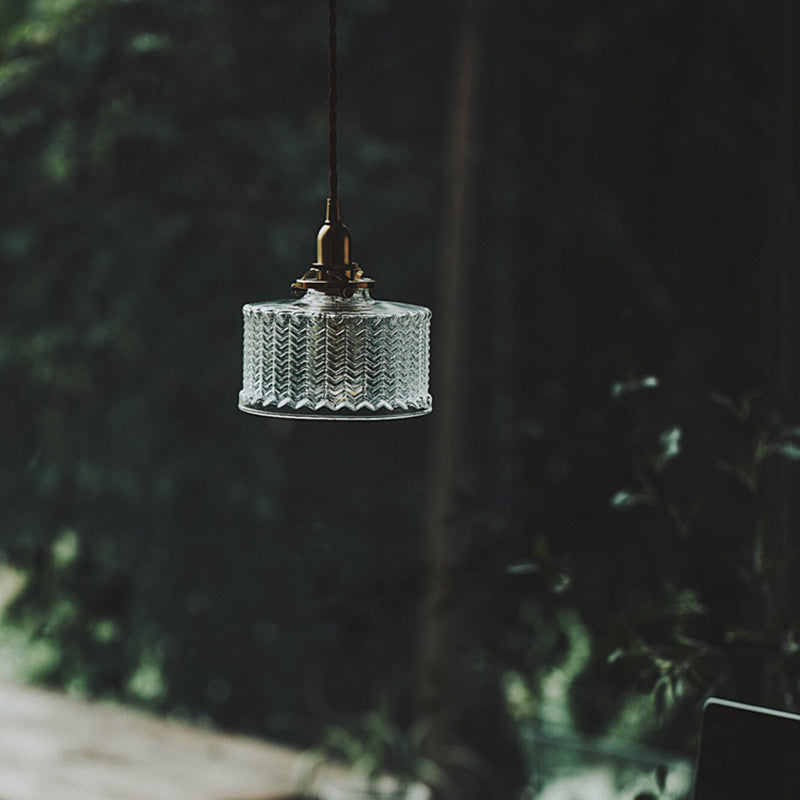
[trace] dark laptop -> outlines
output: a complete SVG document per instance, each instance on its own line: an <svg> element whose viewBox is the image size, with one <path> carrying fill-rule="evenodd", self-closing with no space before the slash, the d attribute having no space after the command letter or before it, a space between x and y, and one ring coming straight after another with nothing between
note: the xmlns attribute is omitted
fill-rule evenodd
<svg viewBox="0 0 800 800"><path fill-rule="evenodd" d="M712 698L704 706L701 732L694 783L693 800L800 800L800 715L794 714Z"/></svg>

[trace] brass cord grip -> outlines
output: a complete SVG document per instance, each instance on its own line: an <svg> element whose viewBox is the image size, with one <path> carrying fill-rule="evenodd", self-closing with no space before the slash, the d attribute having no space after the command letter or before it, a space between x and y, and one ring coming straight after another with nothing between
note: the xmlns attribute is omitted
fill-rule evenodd
<svg viewBox="0 0 800 800"><path fill-rule="evenodd" d="M347 298L354 296L356 290L368 288L374 284L373 280L365 276L357 263L350 260L350 233L342 222L340 203L337 198L327 198L326 219L317 236L317 260L305 274L291 285L292 294L301 298L309 288L331 295Z"/></svg>

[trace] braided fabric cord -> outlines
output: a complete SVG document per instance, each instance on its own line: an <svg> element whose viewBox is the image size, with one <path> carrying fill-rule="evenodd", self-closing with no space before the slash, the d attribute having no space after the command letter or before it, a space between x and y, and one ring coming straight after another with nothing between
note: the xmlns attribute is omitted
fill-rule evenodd
<svg viewBox="0 0 800 800"><path fill-rule="evenodd" d="M329 0L329 91L328 96L329 118L329 195L332 200L338 198L337 143L337 102L338 98L337 87L338 80L337 65L336 8L336 0Z"/></svg>

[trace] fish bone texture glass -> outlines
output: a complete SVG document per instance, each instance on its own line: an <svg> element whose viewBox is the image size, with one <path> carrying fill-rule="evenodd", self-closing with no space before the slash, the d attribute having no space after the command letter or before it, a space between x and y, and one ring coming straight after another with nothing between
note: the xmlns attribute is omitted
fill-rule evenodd
<svg viewBox="0 0 800 800"><path fill-rule="evenodd" d="M350 298L340 298L310 289L300 300L272 301L244 305L243 387L239 397L239 409L253 414L299 418L362 420L419 416L431 412L432 402L428 389L430 325L431 311L421 306L374 300L366 289L360 289Z"/></svg>

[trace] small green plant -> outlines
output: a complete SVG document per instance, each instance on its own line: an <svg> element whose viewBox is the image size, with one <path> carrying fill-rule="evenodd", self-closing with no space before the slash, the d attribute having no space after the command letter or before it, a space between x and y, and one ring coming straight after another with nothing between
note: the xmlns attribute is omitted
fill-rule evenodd
<svg viewBox="0 0 800 800"><path fill-rule="evenodd" d="M675 423L660 429L650 426L650 434L631 452L631 484L619 490L609 500L614 509L637 516L632 522L664 540L664 581L660 591L642 602L627 628L628 641L610 654L608 663L627 662L650 687L657 717L664 719L680 702L714 691L753 691L753 676L767 674L776 703L793 708L800 706L800 627L779 603L779 589L797 555L770 536L766 522L765 473L776 459L800 460L800 428L784 426L762 410L759 395L755 391L738 401L712 393L707 404L723 418L709 417L706 429L687 431ZM759 694L771 688L757 686Z"/></svg>
<svg viewBox="0 0 800 800"><path fill-rule="evenodd" d="M684 419L660 399L660 382L652 376L612 386L609 415L617 413L615 435L625 451L598 500L606 509L594 508L598 527L585 529L594 561L586 558L579 539L537 532L526 560L515 560L506 573L530 587L519 603L519 624L515 633L524 657L506 674L506 701L520 731L532 730L529 750L535 751L537 727L557 721L547 715L555 697L559 702L559 735L567 738L577 730L599 742L610 736L692 754L695 748L702 698L713 693L790 709L800 707L800 619L781 602L780 590L798 556L768 531L766 490L769 471L800 460L800 428L786 426L766 411L757 391L737 400L713 393L694 402ZM675 773L659 767L651 779L629 788L624 800L668 800L686 791L685 773ZM536 753L531 754L532 796L546 785L548 767ZM577 630L582 630L587 654L573 670Z"/></svg>
<svg viewBox="0 0 800 800"><path fill-rule="evenodd" d="M311 787L323 766L331 762L338 762L348 766L356 776L364 779L363 796L392 800L404 800L410 796L426 798L430 796L424 786L439 787L446 798L449 782L444 771L424 754L425 731L423 726L418 724L407 730L396 723L388 703L383 702L377 708L368 710L350 722L328 727L320 743L310 752L309 766L304 783L307 789Z"/></svg>

